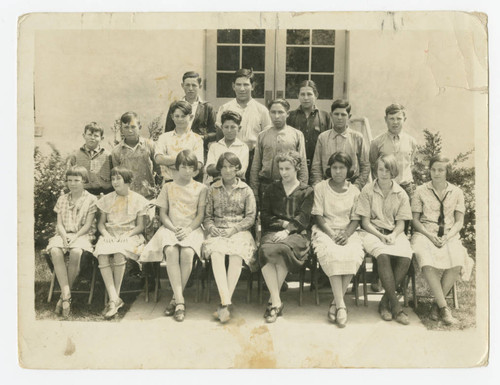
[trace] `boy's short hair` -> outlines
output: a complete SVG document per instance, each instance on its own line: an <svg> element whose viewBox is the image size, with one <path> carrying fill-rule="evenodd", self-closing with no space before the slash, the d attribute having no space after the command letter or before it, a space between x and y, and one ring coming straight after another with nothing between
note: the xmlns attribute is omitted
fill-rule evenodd
<svg viewBox="0 0 500 385"><path fill-rule="evenodd" d="M331 172L331 166L336 162L340 163L346 166L347 170L347 172L346 179L350 180L354 174L354 172L352 168L352 158L347 153L338 151L331 155L328 161L328 167L325 172L326 176L330 179L332 177Z"/></svg>
<svg viewBox="0 0 500 385"><path fill-rule="evenodd" d="M268 105L268 110L270 110L271 109L273 105L278 104L284 107L287 112L290 110L290 105L287 100L286 100L282 98L278 98L271 101Z"/></svg>
<svg viewBox="0 0 500 385"><path fill-rule="evenodd" d="M248 79L252 85L253 85L255 81L255 77L254 73L252 69L245 69L244 68L237 70L233 75L232 82L235 83L238 78L244 77Z"/></svg>
<svg viewBox="0 0 500 385"><path fill-rule="evenodd" d="M373 172L376 177L378 177L377 173L378 165L379 162L382 162L387 170L389 170L391 174L391 179L395 178L399 175L399 171L397 166L397 162L395 156L392 154L387 154L389 155L384 155L380 156L377 160L377 167L374 168L374 172Z"/></svg>
<svg viewBox="0 0 500 385"><path fill-rule="evenodd" d="M241 170L242 166L241 162L238 156L231 152L226 152L221 155L220 156L218 160L216 165L216 169L220 172L223 166L223 164L224 160L225 160L235 167L237 171Z"/></svg>
<svg viewBox="0 0 500 385"><path fill-rule="evenodd" d="M130 123L134 118L136 120L140 128L141 126L141 124L138 116L137 113L130 111L123 114L120 119L121 124L126 124Z"/></svg>
<svg viewBox="0 0 500 385"><path fill-rule="evenodd" d="M351 110L351 106L348 100L344 99L338 99L334 101L333 102L331 106L331 112L338 108L345 108L347 113L350 114Z"/></svg>
<svg viewBox="0 0 500 385"><path fill-rule="evenodd" d="M312 88L314 94L317 99L319 97L319 93L315 82L311 80L303 80L299 85L298 89L298 93L300 93L300 89L304 87L308 87Z"/></svg>
<svg viewBox="0 0 500 385"><path fill-rule="evenodd" d="M183 84L185 80L189 78L192 78L197 79L198 84L201 85L202 79L198 73L194 71L189 71L183 74L182 80Z"/></svg>
<svg viewBox="0 0 500 385"><path fill-rule="evenodd" d="M92 135L95 132L99 132L102 139L103 135L104 137L104 132L103 128L99 126L96 122L92 122L88 124L87 124L84 129L84 134L88 132L89 130Z"/></svg>
<svg viewBox="0 0 500 385"><path fill-rule="evenodd" d="M226 111L224 111L221 116L221 124L225 124L223 123L228 120L234 121L239 127L240 125L242 120L242 116L237 112L228 110Z"/></svg>
<svg viewBox="0 0 500 385"><path fill-rule="evenodd" d="M89 182L88 170L85 167L81 166L72 166L67 169L65 176L66 181L69 176L74 176L81 177L84 184Z"/></svg>
<svg viewBox="0 0 500 385"><path fill-rule="evenodd" d="M405 117L406 117L406 109L403 105L399 104L390 104L385 110L385 116L396 114L400 112L402 112Z"/></svg>
<svg viewBox="0 0 500 385"><path fill-rule="evenodd" d="M186 115L191 115L192 113L192 107L190 103L186 101L184 101L180 100L182 101L177 101L172 104L170 108L171 112L172 110L172 115L175 111L175 110L179 109Z"/></svg>
<svg viewBox="0 0 500 385"><path fill-rule="evenodd" d="M175 165L176 170L180 170L179 169L181 165L189 166L193 167L194 171L198 170L198 160L195 154L190 150L184 150L180 152L179 152L176 158Z"/></svg>
<svg viewBox="0 0 500 385"><path fill-rule="evenodd" d="M300 170L302 161L299 153L295 151L290 151L277 155L276 160L278 164L284 162L290 162L294 167L296 171Z"/></svg>
<svg viewBox="0 0 500 385"><path fill-rule="evenodd" d="M134 176L133 172L130 170L126 168L121 166L116 166L118 167L114 167L111 171L111 176L121 176L123 179L125 184L129 184L131 183Z"/></svg>

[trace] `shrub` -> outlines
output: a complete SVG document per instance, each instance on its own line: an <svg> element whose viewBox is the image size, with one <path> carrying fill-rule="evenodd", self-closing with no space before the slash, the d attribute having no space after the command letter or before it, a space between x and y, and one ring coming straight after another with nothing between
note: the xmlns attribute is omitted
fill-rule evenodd
<svg viewBox="0 0 500 385"><path fill-rule="evenodd" d="M38 147L35 147L34 156L34 175L35 179L34 190L34 218L35 216L34 233L35 245L38 249L46 247L49 238L53 236L55 232L55 226L57 219L57 215L53 210L58 198L65 189L65 177L66 165L59 151L50 142L49 144L53 151L48 155L43 155L40 151Z"/></svg>
<svg viewBox="0 0 500 385"><path fill-rule="evenodd" d="M475 225L476 221L475 214L475 171L474 167L467 167L462 165L470 156L473 152L473 149L465 153L460 153L451 163L451 170L446 179L451 183L460 187L464 193L465 205L464 225L460 233L464 245L467 249L471 258L475 259L476 243L476 238ZM413 170L413 176L416 184L419 185L430 180L428 165L429 161L432 156L440 154L442 149L442 140L439 131L434 134L428 130L424 130L425 144L418 147L417 154Z"/></svg>

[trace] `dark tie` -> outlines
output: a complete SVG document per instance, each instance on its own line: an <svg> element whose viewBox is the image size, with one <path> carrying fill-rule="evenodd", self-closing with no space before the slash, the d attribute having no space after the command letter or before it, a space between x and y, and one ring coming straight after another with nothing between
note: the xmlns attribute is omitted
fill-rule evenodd
<svg viewBox="0 0 500 385"><path fill-rule="evenodd" d="M444 227L445 223L444 216L444 202L449 192L449 191L446 193L442 200L440 199L434 190L432 190L434 195L439 202L440 204L440 214L438 218L438 224L439 228L438 233L438 237L442 237L444 234Z"/></svg>

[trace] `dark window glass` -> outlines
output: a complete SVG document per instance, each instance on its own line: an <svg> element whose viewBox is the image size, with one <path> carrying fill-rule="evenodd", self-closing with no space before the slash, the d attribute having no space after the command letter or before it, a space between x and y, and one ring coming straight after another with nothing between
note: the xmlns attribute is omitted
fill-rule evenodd
<svg viewBox="0 0 500 385"><path fill-rule="evenodd" d="M334 45L335 43L335 31L333 30L313 30L312 33L312 45Z"/></svg>
<svg viewBox="0 0 500 385"><path fill-rule="evenodd" d="M312 59L311 72L334 72L334 48L312 48Z"/></svg>
<svg viewBox="0 0 500 385"><path fill-rule="evenodd" d="M311 79L316 83L319 95L319 99L323 100L328 99L333 99L333 95L334 75L311 75Z"/></svg>
<svg viewBox="0 0 500 385"><path fill-rule="evenodd" d="M265 47L243 46L242 49L242 68L246 68L250 69L251 68L255 71L265 71Z"/></svg>
<svg viewBox="0 0 500 385"><path fill-rule="evenodd" d="M235 71L239 69L240 50L240 46L217 46L217 70L231 70Z"/></svg>
<svg viewBox="0 0 500 385"><path fill-rule="evenodd" d="M265 44L265 30L263 29L251 29L245 30L245 28L242 32L242 42L245 44Z"/></svg>
<svg viewBox="0 0 500 385"><path fill-rule="evenodd" d="M217 30L217 42L220 43L240 43L240 30L238 29L228 29L226 30Z"/></svg>
<svg viewBox="0 0 500 385"><path fill-rule="evenodd" d="M254 80L255 79L254 85L254 89L252 95L255 98L264 98L265 77L265 74L261 73L262 74L255 74Z"/></svg>
<svg viewBox="0 0 500 385"><path fill-rule="evenodd" d="M308 75L304 74L286 74L286 80L285 98L288 99L298 99L299 85L303 80L308 80Z"/></svg>
<svg viewBox="0 0 500 385"><path fill-rule="evenodd" d="M287 47L286 54L286 72L309 72L309 48L295 47Z"/></svg>
<svg viewBox="0 0 500 385"><path fill-rule="evenodd" d="M309 43L310 31L308 30L287 30L287 35L286 44L291 45L308 45Z"/></svg>
<svg viewBox="0 0 500 385"><path fill-rule="evenodd" d="M234 98L234 92L232 88L232 80L233 74L231 73L218 73L217 76L217 91L216 93L218 98Z"/></svg>

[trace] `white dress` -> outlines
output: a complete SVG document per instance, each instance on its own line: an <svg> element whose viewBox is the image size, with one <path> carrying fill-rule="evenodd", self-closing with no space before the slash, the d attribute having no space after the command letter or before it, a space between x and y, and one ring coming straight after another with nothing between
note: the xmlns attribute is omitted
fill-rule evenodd
<svg viewBox="0 0 500 385"><path fill-rule="evenodd" d="M327 276L339 275L356 274L364 258L364 253L361 240L356 230L349 238L346 245L339 245L315 224L312 229L312 243L321 267ZM360 220L359 216L354 213L354 207L360 193L357 187L349 183L347 191L343 193L337 193L329 186L329 180L325 180L318 183L314 188L314 203L312 211L312 215L320 215L324 217L327 225L335 234L347 228L351 220Z"/></svg>
<svg viewBox="0 0 500 385"><path fill-rule="evenodd" d="M156 206L168 209L168 216L174 226L185 227L189 226L196 216L200 197L206 186L198 182L192 180L185 186L180 185L173 181L164 184L161 191L156 200ZM164 247L177 245L183 247L187 247L192 248L197 255L201 256L201 246L204 240L204 233L201 227L194 229L186 238L181 241L176 238L175 233L163 226L161 226L146 246L140 257L140 262L161 262L164 256L163 251Z"/></svg>

